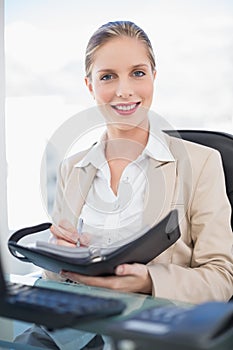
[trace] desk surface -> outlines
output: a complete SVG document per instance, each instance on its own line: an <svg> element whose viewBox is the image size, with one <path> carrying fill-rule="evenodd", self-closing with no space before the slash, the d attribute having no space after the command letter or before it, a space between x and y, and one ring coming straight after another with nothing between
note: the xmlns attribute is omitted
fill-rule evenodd
<svg viewBox="0 0 233 350"><path fill-rule="evenodd" d="M107 289L86 286L84 285L72 283L62 283L43 279L39 278L31 278L27 280L21 276L14 276L14 274L12 278L10 275L10 280L27 284L33 284L40 287L49 288L68 291L104 297L119 298L125 302L126 308L122 314L115 316L106 318L102 320L97 320L90 322L84 322L77 324L74 328L81 330L87 331L93 333L97 333L105 335L110 335L108 330L109 326L109 322L122 319L137 311L142 310L149 307L154 306L166 305L171 303L174 304L185 305L183 303L172 301L165 299L155 298L150 296L146 296L141 294L131 293L126 293L118 292ZM0 340L0 350L5 348L18 349L22 349L26 350L33 349L33 347L28 347L18 344L14 344L14 347L12 347L12 343L6 341Z"/></svg>
<svg viewBox="0 0 233 350"><path fill-rule="evenodd" d="M188 306L188 304L171 300L153 297L135 293L124 293L102 288L91 287L79 284L71 283L61 283L53 281L40 279L41 278L30 279L29 285L30 283L42 288L48 288L68 291L103 297L119 298L126 303L126 308L122 314L110 317L100 320L100 319L90 322L83 322L72 327L76 329L104 335L111 335L109 328L109 323L112 321L122 320L128 317L134 313L142 310L146 308L171 304L176 305L184 305ZM0 339L0 349L23 350L36 350L38 348L23 344L12 343L10 340L6 339L4 341ZM127 348L123 347L122 349L141 349L145 350L145 339L140 346L138 342L139 347L135 348L131 347ZM212 350L217 350L232 349L232 340L231 343L226 345L226 347L215 348ZM149 348L153 350L153 343ZM4 321L4 319L0 319L0 323ZM26 284L25 280L21 282ZM14 278L13 281L18 282ZM4 322L8 322L6 318Z"/></svg>
<svg viewBox="0 0 233 350"><path fill-rule="evenodd" d="M122 314L111 317L106 318L102 320L97 320L90 322L83 322L74 327L78 329L100 334L109 335L108 328L110 320L119 320L127 317L134 312L150 307L171 304L188 305L180 302L171 301L166 299L156 298L153 297L135 293L129 293L117 292L112 290L101 288L91 287L79 284L65 283L61 283L42 279L38 279L35 284L36 285L42 287L51 288L86 294L98 296L105 297L117 298L125 302L126 308Z"/></svg>
<svg viewBox="0 0 233 350"><path fill-rule="evenodd" d="M39 287L44 288L48 288L80 293L97 296L105 297L118 298L126 303L126 308L122 314L93 321L83 322L73 327L73 328L93 333L98 333L104 335L110 335L109 330L109 322L119 320L129 316L130 315L135 312L149 307L165 305L172 304L185 305L185 303L178 302L172 301L165 299L156 298L149 296L141 294L133 293L126 293L118 292L108 289L85 286L85 285L73 283L62 283L49 280L45 280L40 278L33 278L25 279L24 276L17 276L13 275L13 277L7 277L14 282L22 283L31 285L33 284ZM3 349L36 349L36 347L28 346L23 345L14 343L14 345L10 342L4 341L0 339L0 350Z"/></svg>

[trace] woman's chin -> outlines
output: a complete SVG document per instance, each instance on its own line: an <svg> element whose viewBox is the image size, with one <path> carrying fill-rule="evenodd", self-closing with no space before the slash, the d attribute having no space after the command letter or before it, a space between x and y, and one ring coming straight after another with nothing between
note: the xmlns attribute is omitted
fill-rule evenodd
<svg viewBox="0 0 233 350"><path fill-rule="evenodd" d="M143 126L148 119L148 109L143 107L139 107L132 113L120 113L108 105L102 105L101 107L100 105L100 110L108 126L110 126L111 123L113 127L115 127L123 131L124 130L130 130L141 125Z"/></svg>

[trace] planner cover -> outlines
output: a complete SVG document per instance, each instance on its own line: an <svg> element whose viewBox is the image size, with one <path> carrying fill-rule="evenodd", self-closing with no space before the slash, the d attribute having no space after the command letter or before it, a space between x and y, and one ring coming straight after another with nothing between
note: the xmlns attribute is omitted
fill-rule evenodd
<svg viewBox="0 0 233 350"><path fill-rule="evenodd" d="M49 229L52 223L45 223L31 227L28 227L17 231L8 239L8 247L11 253L17 258L22 261L32 263L37 266L53 272L58 273L62 270L76 272L82 274L95 276L102 275L113 275L116 266L125 263L139 263L146 264L152 260L176 242L180 236L180 233L177 210L172 210L169 214L153 227L131 239L131 241L125 241L120 245L111 245L105 248L92 246L88 247L79 247L75 248L71 247L60 246L46 242L37 241L35 245L21 245L17 242L25 236Z"/></svg>

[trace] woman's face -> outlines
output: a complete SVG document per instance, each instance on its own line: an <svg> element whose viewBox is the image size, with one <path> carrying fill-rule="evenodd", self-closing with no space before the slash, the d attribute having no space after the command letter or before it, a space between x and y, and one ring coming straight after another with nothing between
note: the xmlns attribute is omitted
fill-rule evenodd
<svg viewBox="0 0 233 350"><path fill-rule="evenodd" d="M93 65L91 79L86 78L86 83L91 93L95 99L98 105L104 106L105 116L107 112L111 120L118 123L121 122L126 123L133 119L140 114L138 110L147 110L150 108L153 96L155 74L152 70L145 45L138 39L121 36L123 37L115 38L105 44L96 51ZM145 119L145 113L142 113L144 116Z"/></svg>

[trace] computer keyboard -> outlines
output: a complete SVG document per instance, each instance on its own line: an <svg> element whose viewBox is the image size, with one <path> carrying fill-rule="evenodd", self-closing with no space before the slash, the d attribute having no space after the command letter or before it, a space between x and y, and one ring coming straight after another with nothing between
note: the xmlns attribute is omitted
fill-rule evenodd
<svg viewBox="0 0 233 350"><path fill-rule="evenodd" d="M173 306L168 306L166 307L158 307L149 309L142 311L127 321L128 323L126 327L130 330L137 331L149 334L158 334L160 335L168 333L172 327L176 324L181 322L186 316L189 311L188 309L181 308Z"/></svg>
<svg viewBox="0 0 233 350"><path fill-rule="evenodd" d="M178 307L174 306L168 306L164 307L160 307L148 309L143 311L135 317L135 320L141 321L146 324L162 324L166 327L164 329L168 326L177 322L180 322L185 316L188 311L189 313L189 309L186 310L183 308Z"/></svg>
<svg viewBox="0 0 233 350"><path fill-rule="evenodd" d="M117 350L121 350L121 340L128 340L133 342L131 348L134 350L152 350L156 349L171 350L204 350L208 349L223 350L221 349L231 350L233 342L233 303L212 301L196 305L182 306L170 305L158 306L148 309L140 311L123 320L112 322L109 328L109 332L115 340Z"/></svg>
<svg viewBox="0 0 233 350"><path fill-rule="evenodd" d="M33 286L22 285L17 283L8 283L7 290L7 303L15 307L15 311L18 307L28 312L41 315L41 324L46 324L55 328L61 327L65 324L68 326L81 321L86 321L118 314L122 312L126 305L121 300L108 297L102 297L77 293L37 287ZM47 320L45 320L43 315L47 315ZM35 322L38 323L38 316Z"/></svg>

